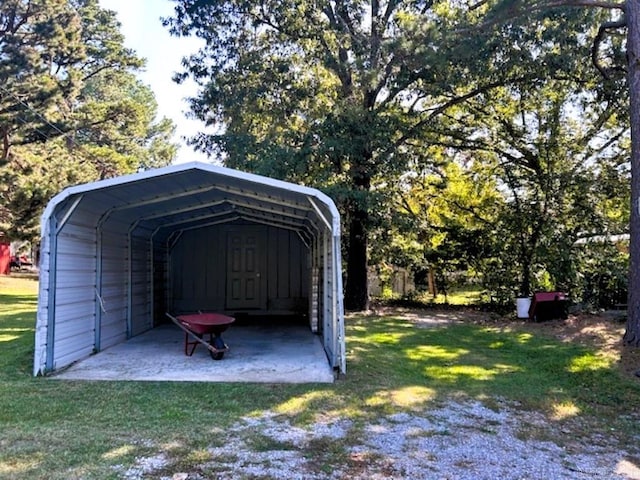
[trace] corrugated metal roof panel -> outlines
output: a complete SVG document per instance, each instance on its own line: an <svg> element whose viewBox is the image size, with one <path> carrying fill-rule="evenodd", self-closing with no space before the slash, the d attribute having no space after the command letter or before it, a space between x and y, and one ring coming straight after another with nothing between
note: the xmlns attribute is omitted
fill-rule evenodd
<svg viewBox="0 0 640 480"><path fill-rule="evenodd" d="M318 190L256 175L211 165L198 163L190 163L129 175L68 188L52 200L44 213L42 218L49 218L55 209L74 198L83 195L83 207L92 212L120 211L124 217L162 215L190 206L195 207L215 201L231 198L243 198L263 207L280 205L285 212L292 209L309 210L308 197L315 198L327 209L328 216L338 216L332 201Z"/></svg>

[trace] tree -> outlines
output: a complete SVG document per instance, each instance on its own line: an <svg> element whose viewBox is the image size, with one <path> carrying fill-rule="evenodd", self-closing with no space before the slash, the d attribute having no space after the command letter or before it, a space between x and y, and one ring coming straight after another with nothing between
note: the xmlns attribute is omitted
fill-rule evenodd
<svg viewBox="0 0 640 480"><path fill-rule="evenodd" d="M631 150L631 192L630 245L629 296L627 321L624 342L629 345L640 347L640 210L640 63L640 5L633 1L626 1L625 6L626 22L628 27L627 46L629 95L630 99L630 118L632 145Z"/></svg>
<svg viewBox="0 0 640 480"><path fill-rule="evenodd" d="M381 154L395 133L393 112L401 90L393 85L402 65L391 58L388 43L382 40L399 26L394 2L383 8L376 2L372 3L370 27L365 26L365 5L361 3L274 2L255 4L232 0L225 2L184 1L177 4L175 17L166 21L174 34L196 33L208 42L199 54L185 60L186 75L191 75L203 85L202 95L192 101L193 112L202 119L226 124L221 135L199 137L195 144L204 151L224 151L227 165L329 188L338 199L346 219L348 240L346 249L347 271L345 306L349 309L367 308L367 253L371 216L370 195L374 182L394 164ZM422 6L411 8L416 14Z"/></svg>
<svg viewBox="0 0 640 480"><path fill-rule="evenodd" d="M157 103L150 88L139 81L134 74L124 71L114 70L101 72L86 82L77 99L77 106L70 116L70 123L73 127L65 137L81 157L90 157L98 170L98 176L102 178L124 173L129 173L144 169L168 165L175 156L177 148L171 141L174 130L173 122L165 118L156 121Z"/></svg>
<svg viewBox="0 0 640 480"><path fill-rule="evenodd" d="M176 147L170 140L174 127L168 119L156 120L157 105L150 89L138 81L131 73L123 72L98 74L85 84L78 96L77 109L70 113L70 124L80 126L59 137L42 142L13 146L10 165L0 170L0 176L3 180L0 193L4 206L4 212L0 213L0 229L12 237L35 241L39 232L39 217L47 202L64 187L148 168L168 165L175 156Z"/></svg>
<svg viewBox="0 0 640 480"><path fill-rule="evenodd" d="M384 245L380 253L383 258L393 258L395 263L406 267L415 273L416 286L425 285L429 274L434 275L446 287L449 275L465 271L471 275L482 272L482 266L491 255L495 243L497 218L504 206L504 200L491 173L492 167L484 160L482 152L458 152L443 146L432 145L429 149L429 156L436 161L430 165L417 165L402 178L402 191L397 195L396 212L390 239L380 242Z"/></svg>
<svg viewBox="0 0 640 480"><path fill-rule="evenodd" d="M42 142L64 134L74 127L69 115L85 82L104 71L136 69L143 65L143 61L123 46L123 39L114 13L100 9L97 0L7 0L0 5L0 137L3 143L0 152L0 166L8 163L11 146Z"/></svg>
<svg viewBox="0 0 640 480"><path fill-rule="evenodd" d="M347 222L347 283L345 304L352 308L366 307L366 268L369 239L374 229L386 220L378 215L397 189L391 188L413 164L432 161L424 155L424 145L437 144L450 124L449 119L465 114L462 104L478 97L490 102L492 90L508 85L520 88L551 77L568 76L581 65L584 51L589 49L583 28L604 15L592 12L556 9L553 16L536 9L537 15L511 22L492 23L493 7L502 2L480 2L471 5L449 2L342 2L326 4L274 2L255 7L241 2L205 2L193 0L177 2L176 17L167 21L175 34L196 33L208 42L200 53L184 61L187 69L181 78L191 75L203 86L201 94L191 102L194 113L205 120L226 125L221 134L196 138L195 143L201 150L225 152L228 165L321 186L338 199ZM598 29L594 26L592 35L597 39ZM610 51L620 52L615 44Z"/></svg>
<svg viewBox="0 0 640 480"><path fill-rule="evenodd" d="M102 10L96 0L8 0L0 4L0 189L0 229L14 238L33 239L37 234L39 215L49 199L62 188L70 185L170 163L177 148L169 141L174 125L167 119L156 120L157 104L150 89L135 79L134 72L145 62L125 47L114 12Z"/></svg>
<svg viewBox="0 0 640 480"><path fill-rule="evenodd" d="M520 280L519 295L527 296L531 293L535 264L536 270L551 273L554 283L569 289L570 254L577 239L582 236L620 233L625 225L610 220L601 205L610 199L620 198L622 191L605 191L601 179L612 174L624 179L628 136L627 123L620 120L623 103L616 97L599 98L599 91L590 89L595 84L575 71L575 78L568 80L550 80L527 89L510 87L492 92L494 101L488 104L471 99L465 107L485 126L475 130L475 137L458 138L457 149L466 144L474 151L482 150L494 155L493 175L500 191L505 193L505 203L496 225L500 232L502 254L512 259L508 265L518 267Z"/></svg>
<svg viewBox="0 0 640 480"><path fill-rule="evenodd" d="M0 137L2 141L2 148L0 152L0 165L6 164L13 143L25 143L36 137L42 125L42 119L33 113L39 109L43 113L59 99L62 91L73 89L73 81L71 77L59 74L58 65L63 70L68 62L79 61L83 58L80 37L80 21L66 1L39 1L9 0L0 4L0 78L2 87L0 91ZM24 128L27 124L32 124L32 129Z"/></svg>
<svg viewBox="0 0 640 480"><path fill-rule="evenodd" d="M223 152L227 165L314 185L329 191L339 202L345 218L347 274L344 305L353 310L367 307L366 266L371 229L379 222L376 209L383 187L397 180L425 151L420 145L430 142L429 133L453 107L504 84L534 81L561 66L570 70L573 57L560 54L559 42L551 42L539 17L536 30L529 34L526 45L512 42L515 36L525 37L528 31L519 24L498 34L482 27L489 2L468 3L438 1L344 2L275 1L257 4L235 0L224 1L176 0L175 16L165 21L175 35L196 34L207 43L197 55L184 59L185 71L177 80L192 76L202 87L191 105L194 115L211 124L225 125L218 135L201 135L193 141L199 150ZM566 31L566 16L548 26L555 32ZM533 44L533 51L524 50Z"/></svg>
<svg viewBox="0 0 640 480"><path fill-rule="evenodd" d="M533 2L504 0L499 2L488 24L494 24L525 16L535 10L551 11L559 7L578 7L582 9L594 9L611 11L609 18L599 24L599 31L594 40L591 58L603 76L604 84L608 81L611 73L621 69L626 73L629 104L629 116L631 131L631 153L630 157L631 169L630 221L629 223L630 237L629 290L627 324L623 343L640 348L640 130L640 5L634 1L564 0L541 0ZM624 59L608 56L609 48L616 38L626 28L626 54Z"/></svg>
<svg viewBox="0 0 640 480"><path fill-rule="evenodd" d="M490 91L478 90L447 111L422 139L425 144L439 145L449 150L445 154L455 159L458 151L485 164L484 173L494 172L484 182L496 181L500 192L509 191L501 215L492 217L487 211L482 213L495 224L483 231L484 255L491 249L489 239L496 239L493 258L489 253L487 267L481 268L486 274L500 272L496 277L504 287L505 279L520 277L519 290L530 291L532 282L539 282L531 270L542 271L564 287L572 285L569 276L576 260L570 256L578 234L584 235L594 230L603 233L609 229L620 230L620 224L607 221L607 213L599 205L617 200L622 192L603 191L600 186L609 183L600 181L613 173L618 180L624 178L627 124L624 120L624 77L617 63L623 56L623 44L619 39L605 44L594 21L604 14L574 9L553 9L553 14L534 9L525 22L504 21L491 24L490 44L495 46L495 53L486 62L486 76L491 80L497 69L506 73L503 87L496 81ZM447 235L448 241L455 240L455 251L478 246L465 244L465 228L453 229L450 225ZM428 243L444 235L433 228L442 224L432 218L420 230ZM460 199L450 198L443 187L438 200L431 198L427 201L436 205L439 199L456 204ZM446 242L431 252L440 260L448 255ZM594 40L607 50L607 58L593 50ZM581 60L590 55L597 58L597 69ZM607 81L603 83L598 72L607 72ZM439 153L432 152L424 157L430 160ZM466 256L458 253L458 260Z"/></svg>

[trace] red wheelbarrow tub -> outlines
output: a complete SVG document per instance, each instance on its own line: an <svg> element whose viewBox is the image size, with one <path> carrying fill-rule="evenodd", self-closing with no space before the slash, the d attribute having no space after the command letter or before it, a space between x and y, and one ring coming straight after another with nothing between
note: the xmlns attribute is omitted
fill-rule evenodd
<svg viewBox="0 0 640 480"><path fill-rule="evenodd" d="M222 359L228 347L222 339L221 334L235 321L234 317L227 316L222 314L208 312L206 313L200 313L180 315L175 318L167 313L167 315L185 331L185 355L192 356L198 344L202 342L209 350L213 359L218 360ZM209 334L209 343L202 339L205 334ZM195 341L189 340L190 335Z"/></svg>

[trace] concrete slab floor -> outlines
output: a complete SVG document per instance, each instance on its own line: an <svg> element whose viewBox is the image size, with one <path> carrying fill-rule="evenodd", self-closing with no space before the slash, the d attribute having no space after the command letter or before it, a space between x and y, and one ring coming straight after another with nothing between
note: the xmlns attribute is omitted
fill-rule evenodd
<svg viewBox="0 0 640 480"><path fill-rule="evenodd" d="M229 349L222 360L213 360L205 346L199 345L191 357L184 355L184 334L176 325L163 325L89 357L52 376L58 379L90 380L186 381L209 382L318 383L330 383L334 381L334 374L321 343L321 337L310 332L309 328L303 325L285 325L269 324L264 326L254 325L232 325L222 336Z"/></svg>

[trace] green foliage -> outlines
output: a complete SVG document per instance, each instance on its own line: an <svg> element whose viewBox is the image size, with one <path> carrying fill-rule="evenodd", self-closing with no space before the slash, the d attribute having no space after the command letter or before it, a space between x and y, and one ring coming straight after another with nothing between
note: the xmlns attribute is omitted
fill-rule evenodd
<svg viewBox="0 0 640 480"><path fill-rule="evenodd" d="M103 177L117 174L130 173L143 169L164 166L170 163L176 152L176 146L170 143L170 137L174 131L173 123L167 119L156 121L157 104L151 90L128 72L100 72L87 81L79 98L79 107L75 113L77 120L77 126L70 135L77 146L80 154L89 157L98 166Z"/></svg>
<svg viewBox="0 0 640 480"><path fill-rule="evenodd" d="M81 162L59 141L55 140L46 143L15 147L14 158L19 160L20 169L14 169L7 167L0 169L0 196L4 201L4 210L0 216L0 231L9 232L12 237L34 241L38 239L40 227L40 216L47 202L64 186L77 184L93 180L98 176L95 166L88 162Z"/></svg>
<svg viewBox="0 0 640 480"><path fill-rule="evenodd" d="M622 107L619 100L578 106L583 96L590 97L590 92L581 90L575 83L549 82L528 105L528 97L513 99L520 105L511 119L503 117L497 132L504 141L503 145L493 149L501 166L498 171L503 185L508 192L506 207L500 217L501 251L508 251L518 269L519 291L526 294L538 288L567 288L576 266L573 262L575 243L580 236L609 232L617 233L625 231L627 218L623 215L616 218L606 209L607 205L615 205L615 211L624 201L628 171L621 167L627 160L628 123L618 121L616 114ZM619 187L615 193L601 186L600 177L614 173ZM538 285L534 284L536 276L540 277L546 271L551 278ZM501 104L509 104L505 98Z"/></svg>
<svg viewBox="0 0 640 480"><path fill-rule="evenodd" d="M620 37L612 36L601 43L593 44L598 26L611 18L608 12L596 9L531 9L523 2L495 2L495 9L487 2L486 27L494 29L493 41L503 38L509 45L495 45L502 53L500 67L511 73L515 82L492 89L490 96L483 94L467 99L450 118L449 131L443 132L446 146L482 162L491 175L480 178L480 182L494 182L504 199L503 205L492 219L493 228L484 231L484 251L474 268L481 275L490 297L500 302L511 303L515 294L527 295L536 290L561 289L570 291L578 298L585 294L577 282L587 265L581 262L576 241L583 236L626 232L629 218L629 124L626 117L628 98L623 70L624 45ZM592 54L597 64L581 61ZM537 77L532 68L546 73ZM529 24L518 25L525 17Z"/></svg>
<svg viewBox="0 0 640 480"><path fill-rule="evenodd" d="M145 62L124 46L115 13L101 9L97 0L9 0L0 4L0 203L0 230L9 237L36 240L39 217L48 200L66 186L167 164L175 157L176 147L170 141L174 125L167 119L156 120L157 104L150 89L135 79L134 73Z"/></svg>
<svg viewBox="0 0 640 480"><path fill-rule="evenodd" d="M588 307L603 308L612 308L627 304L628 288L629 255L627 250L628 240L615 241L610 239L595 239L581 244L576 253L576 271L575 284L572 290L576 301L581 303Z"/></svg>
<svg viewBox="0 0 640 480"><path fill-rule="evenodd" d="M87 80L104 71L124 71L142 66L143 62L123 46L123 38L118 30L119 26L113 13L101 10L96 0L39 0L35 1L9 0L0 5L0 18L4 27L0 36L1 54L0 79L2 83L0 133L4 141L1 158L3 165L8 161L11 145L24 145L43 142L67 132L73 128L72 114L83 86Z"/></svg>
<svg viewBox="0 0 640 480"><path fill-rule="evenodd" d="M446 166L439 168L437 176L424 176L433 183L414 181L419 177L408 175L413 184L402 204L404 212L416 217L416 221L401 225L398 234L421 238L424 248L424 261L415 265L419 269L427 268L425 263L436 268L441 276L467 270L474 272L481 278L490 298L499 303L512 304L515 294L527 295L537 290L561 289L573 292L583 264L578 259L577 240L586 235L625 232L629 217L628 123L621 121L622 97L616 97L598 102L587 80L550 80L525 87L495 88L491 103L480 97L467 100L457 111L467 114L449 122L450 131L442 136L443 150L429 149ZM574 75L590 79L593 73L576 71ZM454 163L445 164L448 154Z"/></svg>
<svg viewBox="0 0 640 480"><path fill-rule="evenodd" d="M403 180L405 191L400 193L394 224L396 228L391 235L395 240L379 248L383 257L404 260L402 264L419 273L434 267L439 288L445 292L451 284L453 276L461 272L473 272L479 267L480 263L491 251L495 220L504 203L495 183L490 177L483 162L460 156L447 163L442 162L420 172L406 175ZM431 148L432 154L437 158L446 158L446 150ZM395 239L404 238L404 242ZM401 251L395 253L393 249Z"/></svg>

